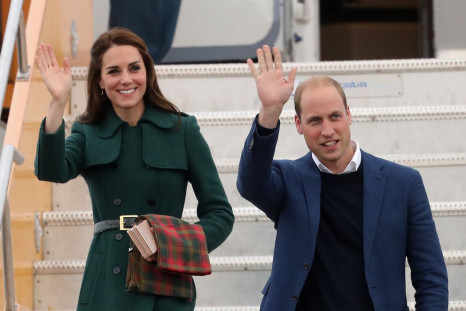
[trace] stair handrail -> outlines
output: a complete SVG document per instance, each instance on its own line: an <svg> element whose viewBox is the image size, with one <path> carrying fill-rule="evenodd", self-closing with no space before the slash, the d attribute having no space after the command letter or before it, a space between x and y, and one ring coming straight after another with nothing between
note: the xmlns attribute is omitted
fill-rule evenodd
<svg viewBox="0 0 466 311"><path fill-rule="evenodd" d="M27 58L27 49L26 42L25 27L24 14L22 10L21 10L16 40L18 55L18 67L17 80L29 80L30 68Z"/></svg>
<svg viewBox="0 0 466 311"><path fill-rule="evenodd" d="M12 252L11 224L8 198L7 194L13 162L20 165L24 162L24 158L20 152L12 145L4 145L2 151L0 161L0 223L1 227L4 270L5 310L8 311L12 311L16 310L16 305L15 301L14 288L13 259Z"/></svg>
<svg viewBox="0 0 466 311"><path fill-rule="evenodd" d="M18 164L24 163L24 158L13 145L3 145L0 161L0 224L1 228L4 272L5 310L10 311L16 310L15 296L14 291L14 277L12 248L11 225L9 206L7 195L13 161ZM27 54L25 40L25 35L24 18L22 8L23 4L23 0L11 0L8 17L0 54L0 111L3 109L8 80L14 49L15 42L17 43L18 53L18 62L19 72L17 75L18 80L25 80L29 79L29 67L27 61Z"/></svg>
<svg viewBox="0 0 466 311"><path fill-rule="evenodd" d="M17 41L18 53L18 58L19 70L18 79L29 79L29 67L27 63L27 54L25 40L25 32L23 12L22 13L23 0L11 0L7 22L0 55L0 103L1 105L0 110L3 108L6 91L15 43Z"/></svg>

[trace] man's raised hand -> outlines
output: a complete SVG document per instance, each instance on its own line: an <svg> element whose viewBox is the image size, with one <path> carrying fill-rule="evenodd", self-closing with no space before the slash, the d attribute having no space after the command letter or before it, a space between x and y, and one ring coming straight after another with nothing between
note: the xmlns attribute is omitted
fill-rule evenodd
<svg viewBox="0 0 466 311"><path fill-rule="evenodd" d="M277 46L271 50L269 46L265 45L262 49L257 49L257 55L259 68L259 72L250 58L247 61L251 72L256 82L257 93L262 104L261 110L259 114L259 122L263 127L272 128L276 127L280 115L284 105L288 100L292 93L294 88L294 83L297 69L293 68L289 73L286 79L283 71L281 54Z"/></svg>

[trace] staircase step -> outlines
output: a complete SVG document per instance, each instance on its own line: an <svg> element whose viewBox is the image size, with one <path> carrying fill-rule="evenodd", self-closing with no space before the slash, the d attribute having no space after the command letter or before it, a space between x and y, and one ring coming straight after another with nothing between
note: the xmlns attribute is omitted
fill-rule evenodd
<svg viewBox="0 0 466 311"><path fill-rule="evenodd" d="M398 163L412 167L420 171L428 194L431 201L466 201L466 193L464 190L464 177L466 174L466 153L459 153L457 154L421 154L387 155L382 157ZM87 185L82 177L78 177L64 184L52 183L53 190L52 195L54 211L62 211L91 210L91 202ZM229 200L232 206L246 206L250 204L241 197L236 188L236 182L239 159L226 159L216 161L218 171ZM185 205L190 208L197 206L197 200L189 184Z"/></svg>
<svg viewBox="0 0 466 311"><path fill-rule="evenodd" d="M92 211L72 211L54 212L43 212L43 218L44 224L53 226L62 225L87 225L93 223ZM430 205L434 217L447 216L466 216L466 202L431 202ZM236 222L254 222L269 221L269 220L265 213L253 206L247 207L233 207ZM186 208L183 212L182 219L189 222L194 222L198 220L196 208Z"/></svg>
<svg viewBox="0 0 466 311"><path fill-rule="evenodd" d="M353 140L357 140L363 149L374 154L420 154L440 150L445 153L459 153L465 151L458 142L464 140L462 133L466 131L466 106L437 106L435 107L403 107L381 108L355 108L351 110L353 122L351 126ZM248 112L241 111L239 112L227 112L193 113L197 118L204 136L210 147L214 158L219 159L237 158L241 153L245 140L257 111ZM307 153L308 149L302 136L297 133L294 122L295 110L287 110L282 113L280 134L276 149L275 158L295 158ZM228 136L228 144L223 143ZM449 136L447 141L442 137ZM433 139L424 139L428 137Z"/></svg>
<svg viewBox="0 0 466 311"><path fill-rule="evenodd" d="M44 260L86 259L93 233L93 219L91 211L67 211L65 212L44 212L42 216L44 227ZM233 209L236 219L232 233L223 244L213 251L212 256L249 256L272 255L273 251L276 232L271 222L263 212L254 207L239 207ZM466 249L466 239L458 239L457 236L466 236L466 201L461 202L433 202L431 206L440 240L443 250ZM189 222L198 221L195 209L186 209L183 215L183 219Z"/></svg>
<svg viewBox="0 0 466 311"><path fill-rule="evenodd" d="M93 219L91 211L69 211L64 212L43 212L44 233L43 246L45 260L79 259L86 259L93 233ZM242 208L234 208L234 211L236 219L232 233L226 241L220 247L213 251L212 255L219 256L228 256L232 255L239 256L247 255L256 256L263 254L272 254L275 237L275 230L266 216L256 208L252 207L246 207ZM194 222L198 220L194 209L186 209L183 215L183 219L190 222ZM251 239L250 236L255 236L259 239Z"/></svg>
<svg viewBox="0 0 466 311"><path fill-rule="evenodd" d="M466 154L464 150L464 133L466 129L466 88L462 86L465 76L466 61L434 60L397 60L392 61L324 62L300 64L285 64L285 71L298 66L297 83L316 74L330 75L344 84L353 118L352 135L360 144L363 150L415 168L421 172L432 207L450 278L450 310L466 310L466 294L463 283L466 278L466 240L460 237L465 236L466 194L464 190L464 177L466 173ZM254 84L246 64L219 64L215 65L184 65L156 66L158 81L165 96L185 112L194 114L210 147L230 202L235 208L236 221L231 237L210 255L214 274L206 277L195 277L199 292L197 311L257 311L262 297L260 291L270 273L275 235L273 226L266 216L239 195L236 189L236 181L239 157L252 121L260 106ZM66 184L53 184L53 212L44 213L44 261L35 262L35 309L71 310L75 308L88 248L93 234L91 204L87 187L82 178L78 178ZM292 97L281 117L282 127L275 158L296 158L308 152L306 145L295 129ZM85 110L87 67L72 68L73 86L71 97L71 115L66 118L68 133L73 119ZM192 222L197 220L194 207L198 204L192 190L189 186L183 219ZM408 284L408 300L413 301L413 288ZM447 90L438 87L449 81ZM410 302L410 310L414 310L414 305Z"/></svg>
<svg viewBox="0 0 466 311"><path fill-rule="evenodd" d="M439 150L445 153L459 153L463 151L462 144L457 143L465 138L461 134L466 132L466 106L436 106L432 107L396 107L374 108L352 108L352 137L358 141L363 149L374 154L416 154ZM211 149L214 159L223 159L238 158L241 153L243 145L257 111L232 111L228 112L203 112L193 113L197 118L203 134ZM294 123L294 110L286 110L282 113L281 122L281 130L276 152L276 158L295 158L309 152L302 136L297 134ZM76 116L72 115L66 117L68 130ZM448 134L449 140L442 139ZM228 136L228 144L223 143ZM384 139L380 138L382 132ZM424 139L430 137L435 139Z"/></svg>
<svg viewBox="0 0 466 311"><path fill-rule="evenodd" d="M196 307L195 311L258 311L261 309L257 306L258 307L252 306L244 306L246 307L238 306L221 306L219 307ZM466 311L466 301L450 301L448 311ZM409 308L410 311L415 311L415 306L413 302L409 302L408 304Z"/></svg>
<svg viewBox="0 0 466 311"><path fill-rule="evenodd" d="M211 276L195 277L198 294L197 302L198 306L212 307L220 305L234 306L239 305L250 306L259 305L262 298L260 292L269 275L272 262L272 256L256 256L252 257L211 257L211 264L213 272ZM49 260L34 262L35 282L35 309L42 309L49 308L55 310L73 308L76 304L85 263L84 260ZM449 275L450 300L466 300L466 296L463 292L463 281L466 277L466 251L445 251L444 255ZM409 280L409 267L407 267L407 296L409 301L414 301L414 292ZM232 293L228 295L219 295L219 293ZM65 300L63 295L68 295ZM212 292L212 288L217 289Z"/></svg>
<svg viewBox="0 0 466 311"><path fill-rule="evenodd" d="M196 307L194 311L258 311L260 310L259 306L224 306L208 307L204 307ZM450 301L448 311L466 311L466 301ZM415 307L413 302L409 302L408 305L410 311L415 311ZM62 310L54 309L57 311L74 311L77 309ZM41 310L35 310L38 311L43 311ZM51 309L46 309L49 310Z"/></svg>
<svg viewBox="0 0 466 311"><path fill-rule="evenodd" d="M466 153L461 154L428 154L398 155L382 156L382 158L386 158L398 163L413 167L421 173L428 196L431 201L466 201L465 182L464 176L466 176ZM246 200L241 197L236 188L238 163L238 159L228 161L217 161L217 166L219 170L220 176L228 198L232 206L244 206L249 204ZM197 202L196 197L189 186L185 204L190 207L196 206Z"/></svg>
<svg viewBox="0 0 466 311"><path fill-rule="evenodd" d="M465 77L466 62L455 60L423 59L421 60L391 60L299 63L284 63L284 71L287 72L296 66L297 70L296 84L312 76L319 75L330 75L340 82L344 84L350 107L367 107L434 106L439 104L454 105L466 102L466 91L461 83ZM177 105L184 112L202 111L224 111L226 106L233 110L258 110L259 104L254 82L246 64L207 64L203 65L156 65L157 77L161 89L166 97ZM72 109L80 113L85 110L87 67L73 67ZM285 107L292 107L292 100ZM450 81L446 87L445 81Z"/></svg>

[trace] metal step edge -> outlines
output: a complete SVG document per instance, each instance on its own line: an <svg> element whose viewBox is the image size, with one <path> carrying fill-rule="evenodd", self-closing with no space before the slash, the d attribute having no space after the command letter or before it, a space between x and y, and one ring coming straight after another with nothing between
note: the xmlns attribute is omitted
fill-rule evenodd
<svg viewBox="0 0 466 311"><path fill-rule="evenodd" d="M197 307L196 306L195 311L259 311L261 307L251 306L219 306L217 307ZM449 304L448 311L466 311L466 301L450 301ZM413 302L408 302L409 310L411 311L415 311L415 303Z"/></svg>
<svg viewBox="0 0 466 311"><path fill-rule="evenodd" d="M42 213L42 220L44 225L49 226L61 226L66 225L70 226L93 225L93 211L49 211ZM254 207L239 207L237 208L233 208L233 212L235 216L235 221L240 222L250 222L269 221L268 217L260 210ZM198 221L197 214L197 210L194 208L186 208L183 212L182 219L188 222L193 222ZM464 202L464 213L466 216L466 202ZM459 208L455 209L459 211Z"/></svg>
<svg viewBox="0 0 466 311"><path fill-rule="evenodd" d="M466 105L455 105L453 106L427 106L405 107L358 108L351 108L352 121L357 122L378 122L411 121L446 120L462 119L466 118ZM259 111L222 111L220 112L196 112L192 114L197 117L198 123L202 126L223 126L246 125L250 125ZM280 118L281 124L294 124L295 110L283 110Z"/></svg>
<svg viewBox="0 0 466 311"><path fill-rule="evenodd" d="M93 215L92 211L50 211L42 213L42 220L45 226L76 226L93 225ZM449 216L466 216L466 201L459 202L437 202L431 203L431 209L434 217ZM235 221L240 222L255 222L270 221L268 217L262 211L255 207L237 207L232 209L235 216ZM196 209L192 208L184 209L182 219L189 222L194 222L198 220Z"/></svg>
<svg viewBox="0 0 466 311"><path fill-rule="evenodd" d="M210 258L211 266L213 272L220 271L257 271L270 270L272 265L273 256L242 256L236 257L232 256L224 257L219 257L215 256ZM46 274L82 274L84 270L85 260L44 260L40 261L34 261L33 267L35 275ZM466 250L457 250L453 251L444 251L443 253L445 261L447 265L462 265L466 264Z"/></svg>
<svg viewBox="0 0 466 311"><path fill-rule="evenodd" d="M447 120L462 119L466 119L466 105L454 105L452 106L428 106L406 107L361 108L351 108L352 122L383 122L416 121ZM259 111L222 111L220 112L196 112L192 113L197 119L199 126L229 126L250 125ZM294 124L295 110L284 110L280 117L281 124ZM76 118L76 115L66 115L64 120L68 129Z"/></svg>
<svg viewBox="0 0 466 311"><path fill-rule="evenodd" d="M259 311L261 307L257 306L224 306L208 307L204 307L200 306L195 308L195 311ZM466 301L450 301L449 304L448 311L466 311ZM415 302L408 302L409 310L411 311L415 311ZM74 308L69 310L56 310L59 311L76 311ZM46 311L44 310L34 310L37 311Z"/></svg>
<svg viewBox="0 0 466 311"><path fill-rule="evenodd" d="M396 163L414 168L427 167L463 166L466 166L466 153L439 153L435 154L401 154L379 155L379 157ZM237 173L239 166L239 159L223 159L219 160L214 160L219 173Z"/></svg>
<svg viewBox="0 0 466 311"><path fill-rule="evenodd" d="M372 73L376 74L385 73L446 71L451 71L466 70L466 59L402 59L398 60L379 60L357 61L330 61L314 62L284 63L283 68L285 72L297 67L299 74L304 75L309 74L313 75L324 74L353 74ZM247 64L198 64L194 65L159 65L155 66L158 78L203 77L250 77L250 71ZM76 66L71 68L71 73L74 80L86 80L88 72L88 67L80 67Z"/></svg>
<svg viewBox="0 0 466 311"><path fill-rule="evenodd" d="M259 311L260 307L250 306L219 306L217 307L197 307L196 306L195 311ZM466 311L466 301L450 301L449 304L448 311ZM413 302L408 302L409 310L415 311L415 303Z"/></svg>
<svg viewBox="0 0 466 311"><path fill-rule="evenodd" d="M272 265L273 256L243 256L241 257L210 257L210 260L212 271L238 271L261 270L270 270ZM85 260L44 260L40 261L34 261L33 268L35 274L79 274L83 273L85 265Z"/></svg>
<svg viewBox="0 0 466 311"><path fill-rule="evenodd" d="M458 166L466 166L466 153L439 153L437 154L406 154L378 155L379 157L396 163L414 168L427 167L435 167ZM239 158L237 159L226 159L214 160L217 169L219 173L237 173L239 166Z"/></svg>

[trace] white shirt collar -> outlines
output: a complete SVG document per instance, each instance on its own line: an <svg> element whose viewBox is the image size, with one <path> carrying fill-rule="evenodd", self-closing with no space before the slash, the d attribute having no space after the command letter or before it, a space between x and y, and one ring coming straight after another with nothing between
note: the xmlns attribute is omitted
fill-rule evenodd
<svg viewBox="0 0 466 311"><path fill-rule="evenodd" d="M359 145L356 141L352 140L351 141L352 145L354 143L356 147L354 154L351 160L345 169L341 174L344 174L353 172L357 171L358 168L361 163L361 151ZM316 157L314 153L312 153L312 158L320 171L326 173L335 174L330 170Z"/></svg>

